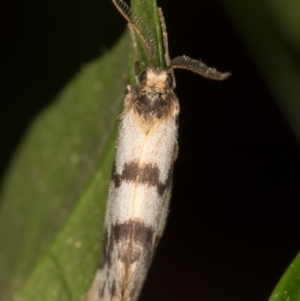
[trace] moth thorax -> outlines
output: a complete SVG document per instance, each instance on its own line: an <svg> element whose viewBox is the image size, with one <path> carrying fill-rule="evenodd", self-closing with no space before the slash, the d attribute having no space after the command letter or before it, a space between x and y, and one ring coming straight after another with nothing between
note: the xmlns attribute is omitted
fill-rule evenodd
<svg viewBox="0 0 300 301"><path fill-rule="evenodd" d="M165 70L159 69L148 68L141 76L141 83L139 87L139 93L137 98L135 102L135 106L140 116L147 121L152 122L156 119L160 119L165 116L166 116L170 105L170 94L173 94L173 91L170 87L170 76Z"/></svg>
<svg viewBox="0 0 300 301"><path fill-rule="evenodd" d="M161 119L164 114L166 110L168 103L167 104L166 94L163 94L154 90L153 91L143 90L143 88L140 92L139 96L136 100L135 102L135 106L139 115L145 119L150 121L154 119Z"/></svg>

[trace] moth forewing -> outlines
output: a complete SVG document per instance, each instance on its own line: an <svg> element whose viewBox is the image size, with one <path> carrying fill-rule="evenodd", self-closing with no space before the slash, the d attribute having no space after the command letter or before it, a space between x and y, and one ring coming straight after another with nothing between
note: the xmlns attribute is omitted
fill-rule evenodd
<svg viewBox="0 0 300 301"><path fill-rule="evenodd" d="M170 60L168 47L166 27L161 9L159 10L165 53L166 68L153 68L152 61L155 50L154 39L151 33L137 15L134 14L123 0L113 0L114 4L129 23L135 52L137 52L133 30L141 37L149 58L148 68L139 75L139 62L135 64L137 86L128 85L119 129L114 166L110 185L106 211L104 248L101 262L87 297L87 301L133 301L137 300L150 265L157 245L165 226L171 194L172 175L174 162L177 156L178 148L177 142L179 105L178 100L174 92L175 80L173 73L173 68L181 68L189 70L210 78L221 80L229 75L208 67L202 63L184 56Z"/></svg>
<svg viewBox="0 0 300 301"><path fill-rule="evenodd" d="M140 85L129 89L125 99L125 107L121 117L114 168L111 181L107 206L105 226L105 248L101 264L97 274L89 300L137 300L140 291L153 256L155 249L163 231L168 211L171 189L173 163L175 158L174 154L177 148L177 118L179 111L178 101L172 89L165 87L161 80L166 81L167 73L163 70L159 71L149 68L147 72L147 78L141 81Z"/></svg>

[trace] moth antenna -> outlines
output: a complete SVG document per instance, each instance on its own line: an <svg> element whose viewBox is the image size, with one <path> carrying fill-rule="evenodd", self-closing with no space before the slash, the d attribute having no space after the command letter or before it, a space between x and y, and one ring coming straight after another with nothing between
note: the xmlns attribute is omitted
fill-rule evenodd
<svg viewBox="0 0 300 301"><path fill-rule="evenodd" d="M143 42L149 58L149 61L151 64L156 51L156 46L154 37L152 33L144 23L131 9L123 0L112 0L112 1L116 7L123 16L127 21L129 23L130 23Z"/></svg>
<svg viewBox="0 0 300 301"><path fill-rule="evenodd" d="M168 67L171 63L171 61L168 46L168 37L167 32L166 25L163 13L161 8L158 8L158 11L160 19L161 29L163 38L164 52L166 67ZM173 68L169 71L173 79L173 90L176 86L176 80L174 75Z"/></svg>
<svg viewBox="0 0 300 301"><path fill-rule="evenodd" d="M139 78L140 74L140 62L138 50L138 46L137 43L133 26L131 23L127 23L128 27L129 28L132 41L135 57L135 67L134 72L135 70L135 75L136 83L139 84L140 82Z"/></svg>
<svg viewBox="0 0 300 301"><path fill-rule="evenodd" d="M223 80L227 78L232 74L228 72L222 73L218 71L214 68L209 67L200 61L198 60L192 59L186 56L178 56L180 57L175 57L171 62L170 66L167 69L176 68L186 69L196 73L204 77L216 80Z"/></svg>

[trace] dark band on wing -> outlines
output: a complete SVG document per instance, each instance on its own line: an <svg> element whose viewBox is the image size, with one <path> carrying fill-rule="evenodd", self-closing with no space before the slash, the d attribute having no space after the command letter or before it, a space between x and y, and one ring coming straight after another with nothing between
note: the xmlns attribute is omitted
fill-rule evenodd
<svg viewBox="0 0 300 301"><path fill-rule="evenodd" d="M111 228L111 234L119 245L119 256L121 261L128 264L132 264L138 260L143 253L148 258L148 253L152 251L154 243L154 229L150 226L145 225L142 221L136 220L130 220L123 223L115 223Z"/></svg>
<svg viewBox="0 0 300 301"><path fill-rule="evenodd" d="M144 269L149 266L155 249L157 244L158 239L155 235L155 229L152 227L137 219L132 219L122 223L113 223L110 227L105 229L104 244L104 248L100 268L107 266L109 272L112 264L112 254L117 254L118 258L123 264L129 268L132 264L142 259ZM113 297L121 289L116 287L120 285L113 278L112 283L108 284L105 280L102 287L99 291L99 296L102 297L105 295L105 291ZM134 295L138 293L139 284L131 283L125 290L124 294Z"/></svg>
<svg viewBox="0 0 300 301"><path fill-rule="evenodd" d="M116 223L110 226L110 235L107 229L105 230L103 255L101 261L100 268L107 264L109 268L113 262L111 257L113 250L117 245L122 248L119 248L119 257L122 262L132 263L138 260L143 252L151 252L153 248L155 243L154 234L155 230L151 227L146 225L141 221L137 220L129 220L123 223Z"/></svg>
<svg viewBox="0 0 300 301"><path fill-rule="evenodd" d="M158 195L162 196L167 188L171 185L172 179L172 173L173 169L172 166L169 170L168 177L165 183L161 182L159 178L160 178L160 171L158 167L154 164L149 163L141 165L140 167L136 161L132 161L129 163L125 163L121 174L117 174L115 167L114 168L112 176L112 180L116 188L117 188L121 185L122 181L130 182L134 182L150 186L157 187Z"/></svg>

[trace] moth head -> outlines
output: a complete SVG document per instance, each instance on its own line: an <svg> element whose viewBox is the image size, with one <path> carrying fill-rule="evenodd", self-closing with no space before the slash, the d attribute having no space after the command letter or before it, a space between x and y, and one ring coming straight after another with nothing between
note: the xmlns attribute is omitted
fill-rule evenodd
<svg viewBox="0 0 300 301"><path fill-rule="evenodd" d="M157 92L164 93L169 89L174 89L174 80L173 75L172 73L160 68L155 69L151 67L150 67L143 72L142 72L139 78L139 83L142 87L157 91Z"/></svg>

